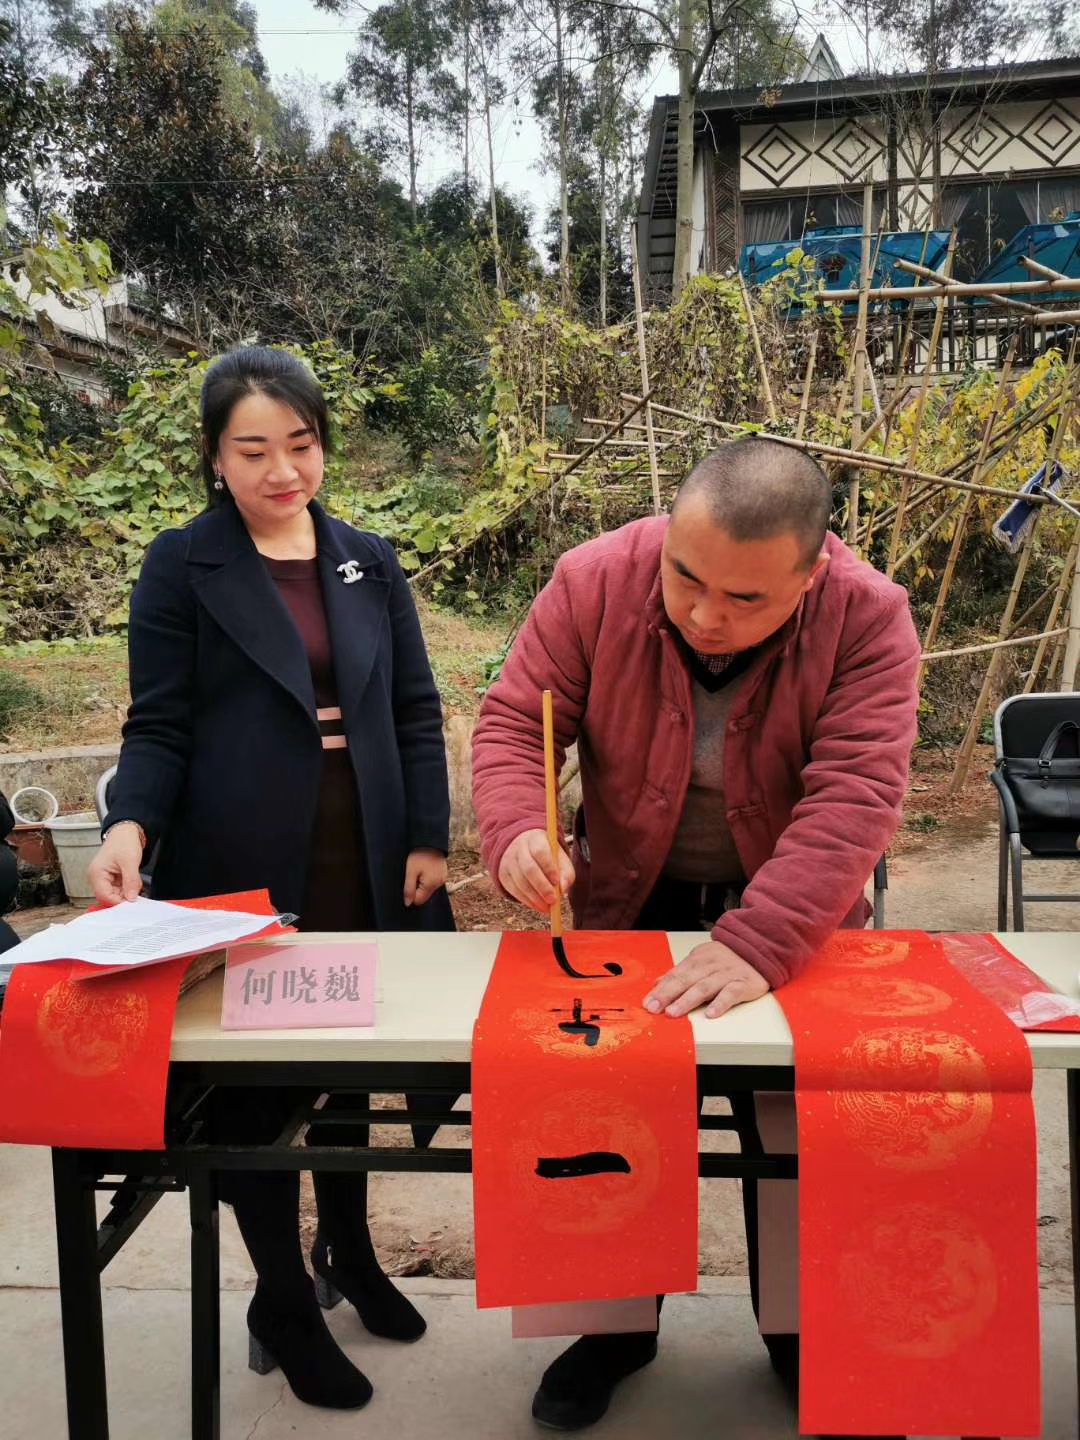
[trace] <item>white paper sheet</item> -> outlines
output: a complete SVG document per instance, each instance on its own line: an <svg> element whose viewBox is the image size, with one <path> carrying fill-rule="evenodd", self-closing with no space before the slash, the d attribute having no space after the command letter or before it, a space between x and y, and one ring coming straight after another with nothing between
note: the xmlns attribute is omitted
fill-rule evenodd
<svg viewBox="0 0 1080 1440"><path fill-rule="evenodd" d="M266 930L275 920L266 914L192 909L142 897L81 916L66 924L50 926L5 953L4 964L21 965L61 959L85 961L96 965L133 967L220 948Z"/></svg>

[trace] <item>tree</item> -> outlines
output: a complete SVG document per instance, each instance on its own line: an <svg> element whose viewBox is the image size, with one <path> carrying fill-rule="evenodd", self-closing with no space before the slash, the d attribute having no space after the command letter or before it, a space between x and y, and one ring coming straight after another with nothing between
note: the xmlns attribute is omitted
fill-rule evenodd
<svg viewBox="0 0 1080 1440"><path fill-rule="evenodd" d="M573 142L572 138L573 112L581 112L581 78L577 73L581 59L575 49L575 35L583 19L584 0L517 0L524 38L514 54L517 67L533 71L533 111L546 126L555 148L554 166L559 180L559 230L558 263L560 304L568 310L572 302L569 203Z"/></svg>
<svg viewBox="0 0 1080 1440"><path fill-rule="evenodd" d="M436 186L423 203L421 217L434 242L460 254L468 248L475 250L481 280L499 294L512 287L512 280L531 285L538 279L536 258L530 242L530 219L527 207L503 190L496 191L496 219L493 225L489 201L478 199L476 188L463 174L446 178ZM496 264L502 279L497 278Z"/></svg>
<svg viewBox="0 0 1080 1440"><path fill-rule="evenodd" d="M373 103L388 124L403 129L407 153L409 201L414 224L418 216L417 180L425 125L451 131L460 115L462 102L460 88L448 64L454 38L447 10L432 0L390 0L370 13L357 32L358 49L348 59L346 86L362 101ZM351 6L351 0L315 0L319 7L341 14Z"/></svg>
<svg viewBox="0 0 1080 1440"><path fill-rule="evenodd" d="M598 176L585 165L580 165L571 179L569 190L569 243L572 286L577 305L587 320L602 327L633 312L633 293L632 278L625 255L613 256L607 246L607 224ZM552 239L548 252L550 260L558 259L561 218L558 208L550 212L548 232Z"/></svg>
<svg viewBox="0 0 1080 1440"><path fill-rule="evenodd" d="M1074 20L1069 34L1069 8L1059 0L1035 8L1018 0L980 0L976 5L967 0L869 0L863 20L869 33L876 30L888 39L890 52L903 62L891 68L916 68L932 74L955 65L976 66L1021 57L1029 59L1040 53L1073 54L1078 39Z"/></svg>
<svg viewBox="0 0 1080 1440"><path fill-rule="evenodd" d="M593 117L591 138L596 157L598 190L597 285L597 320L602 329L608 322L608 279L614 250L615 270L625 272L627 263L621 239L636 200L627 181L634 175L633 148L635 132L642 117L634 89L655 58L656 44L638 10L601 5L586 11L586 27L594 49L591 105ZM614 248L609 242L609 230L616 236Z"/></svg>
<svg viewBox="0 0 1080 1440"><path fill-rule="evenodd" d="M249 122L257 135L268 140L275 136L278 119L279 103L270 86L269 70L258 43L256 8L245 0L157 0L149 20L155 32L164 35L179 35L195 27L212 34L218 51L224 103L237 119Z"/></svg>
<svg viewBox="0 0 1080 1440"><path fill-rule="evenodd" d="M50 227L50 214L63 205L63 188L58 172L58 160L67 139L70 114L67 84L62 77L50 75L41 65L41 53L49 44L46 32L30 25L43 19L30 11L25 15L4 0L0 0L0 129L0 206L8 199L18 231L33 238L43 237Z"/></svg>
<svg viewBox="0 0 1080 1440"><path fill-rule="evenodd" d="M676 224L676 244L673 268L673 294L676 299L689 279L693 224L694 117L698 94L704 84L775 84L792 73L803 56L795 40L797 12L786 17L771 0L731 0L720 9L713 0L678 0L674 17L645 3L628 5L622 0L597 0L597 4L616 16L629 9L651 22L655 42L667 50L679 76Z"/></svg>
<svg viewBox="0 0 1080 1440"><path fill-rule="evenodd" d="M170 304L181 311L198 336L206 338L213 332L213 298L223 284L257 271L280 269L283 242L279 218L268 202L268 176L258 157L251 124L237 118L229 106L223 72L225 57L212 33L197 22L173 34L161 32L130 9L117 17L112 47L91 47L86 70L75 88L77 156L72 177L79 182L72 209L80 232L103 237L120 267L143 278L160 310Z"/></svg>

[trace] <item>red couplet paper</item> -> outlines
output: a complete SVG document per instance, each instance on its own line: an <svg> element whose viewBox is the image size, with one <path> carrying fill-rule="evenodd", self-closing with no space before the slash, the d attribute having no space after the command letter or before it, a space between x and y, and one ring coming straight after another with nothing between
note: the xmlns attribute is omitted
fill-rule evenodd
<svg viewBox="0 0 1080 1440"><path fill-rule="evenodd" d="M1027 966L1003 947L992 934L981 933L951 933L940 936L948 959L970 984L995 1003L1021 1030L1063 1033L1080 1033L1080 1016L1075 1003L1046 984Z"/></svg>
<svg viewBox="0 0 1080 1440"><path fill-rule="evenodd" d="M182 958L101 976L99 968L82 962L59 961L15 967L8 983L0 1025L0 1142L86 1148L162 1149L170 1045L178 992L190 959ZM274 914L267 890L177 902L190 908L206 908Z"/></svg>
<svg viewBox="0 0 1080 1440"><path fill-rule="evenodd" d="M482 1308L617 1299L692 1290L697 1282L697 1112L695 1056L690 1022L645 1012L642 1003L653 983L673 965L666 936L654 933L573 931L564 938L568 962L584 978L571 978L557 965L547 933L521 932L504 934L474 1030L471 1071L477 1304Z"/></svg>
<svg viewBox="0 0 1080 1440"><path fill-rule="evenodd" d="M1036 1155L1030 1055L1022 1035L996 1004L974 990L945 959L940 942L919 932L836 934L799 977L776 993L794 1036L800 1196L800 1431L813 1434L1034 1436L1040 1432L1038 1277L1036 1245Z"/></svg>

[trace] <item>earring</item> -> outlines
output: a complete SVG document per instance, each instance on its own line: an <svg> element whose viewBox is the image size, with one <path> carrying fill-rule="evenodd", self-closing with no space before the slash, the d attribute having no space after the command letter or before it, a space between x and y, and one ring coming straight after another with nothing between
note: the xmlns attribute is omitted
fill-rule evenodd
<svg viewBox="0 0 1080 1440"><path fill-rule="evenodd" d="M213 483L213 487L215 491L220 492L225 489L224 481L220 473L215 472L215 479Z"/></svg>

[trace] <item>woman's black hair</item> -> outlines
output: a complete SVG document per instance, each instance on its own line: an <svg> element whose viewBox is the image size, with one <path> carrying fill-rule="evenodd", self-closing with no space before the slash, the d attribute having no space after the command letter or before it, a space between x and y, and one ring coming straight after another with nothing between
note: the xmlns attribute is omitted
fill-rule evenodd
<svg viewBox="0 0 1080 1440"><path fill-rule="evenodd" d="M202 431L202 473L206 489L208 509L216 507L228 498L227 490L215 490L214 459L234 408L245 396L261 393L290 407L315 433L324 452L328 446L329 419L325 397L316 379L300 360L285 350L253 345L230 351L214 360L207 369L200 392L200 415Z"/></svg>

